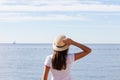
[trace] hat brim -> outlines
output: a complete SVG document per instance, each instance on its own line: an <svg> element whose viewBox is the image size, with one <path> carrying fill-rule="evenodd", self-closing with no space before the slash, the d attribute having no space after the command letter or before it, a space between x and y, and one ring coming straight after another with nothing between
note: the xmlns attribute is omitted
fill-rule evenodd
<svg viewBox="0 0 120 80"><path fill-rule="evenodd" d="M69 48L68 44L67 46L66 44L65 46L60 48L58 47L53 43L53 49L56 51L63 51Z"/></svg>

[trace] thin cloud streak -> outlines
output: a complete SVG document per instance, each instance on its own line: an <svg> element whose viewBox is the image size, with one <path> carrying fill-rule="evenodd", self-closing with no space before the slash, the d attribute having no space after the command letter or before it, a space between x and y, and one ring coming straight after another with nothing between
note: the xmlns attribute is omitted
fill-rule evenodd
<svg viewBox="0 0 120 80"><path fill-rule="evenodd" d="M70 0L72 1L66 0L50 0L52 1L46 0L21 0L23 1L15 0L10 0L12 1L6 0L1 0L0 3L0 11L96 11L107 12L118 11L119 13L120 9L120 5L115 5L105 4L101 1L95 1L91 0L89 1L85 0L84 2L84 0L78 1L80 0Z"/></svg>
<svg viewBox="0 0 120 80"><path fill-rule="evenodd" d="M24 3L22 4L26 3L32 5L30 4L36 5L34 4L39 5L45 4L48 5L73 5L74 3L74 5L82 3L83 4L101 4L102 2L101 1L89 0L90 1L86 0L0 0L0 4L13 4Z"/></svg>
<svg viewBox="0 0 120 80"><path fill-rule="evenodd" d="M34 17L36 16L28 16L21 14L23 15L12 13L8 14L10 15L3 13L1 14L0 15L0 22L11 22L15 21L13 22L20 21L43 21L56 20L68 21L72 20L76 20L85 21L89 20L89 19L81 15L71 16L63 14L58 14L60 15L54 14L50 14L52 15L48 14L50 15L38 16Z"/></svg>
<svg viewBox="0 0 120 80"><path fill-rule="evenodd" d="M91 4L93 5L88 4L90 5L86 4L81 4L81 5L67 6L61 6L63 5L59 6L60 5L53 6L55 5L51 6L53 5L49 6L36 6L22 5L23 6L19 5L13 6L6 6L8 5L4 6L6 5L3 6L0 6L1 7L0 10L1 11L94 11L109 12L118 12L116 11L120 12L120 5L95 5Z"/></svg>

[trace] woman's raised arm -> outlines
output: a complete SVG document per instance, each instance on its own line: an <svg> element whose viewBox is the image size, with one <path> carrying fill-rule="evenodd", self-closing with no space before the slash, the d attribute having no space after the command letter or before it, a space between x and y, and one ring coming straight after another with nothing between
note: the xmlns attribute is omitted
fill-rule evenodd
<svg viewBox="0 0 120 80"><path fill-rule="evenodd" d="M75 53L75 60L77 60L85 56L91 52L91 49L88 47L84 45L74 41L72 39L68 38L63 41L63 42L67 44L68 45L73 45L83 50L81 51L83 52L79 52Z"/></svg>

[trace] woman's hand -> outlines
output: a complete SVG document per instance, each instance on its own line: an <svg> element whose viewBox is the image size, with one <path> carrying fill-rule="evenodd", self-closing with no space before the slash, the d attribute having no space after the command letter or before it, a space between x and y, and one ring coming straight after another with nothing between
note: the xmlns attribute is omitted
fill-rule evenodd
<svg viewBox="0 0 120 80"><path fill-rule="evenodd" d="M64 43L68 45L72 45L73 41L74 42L72 39L69 38L67 38L63 40Z"/></svg>

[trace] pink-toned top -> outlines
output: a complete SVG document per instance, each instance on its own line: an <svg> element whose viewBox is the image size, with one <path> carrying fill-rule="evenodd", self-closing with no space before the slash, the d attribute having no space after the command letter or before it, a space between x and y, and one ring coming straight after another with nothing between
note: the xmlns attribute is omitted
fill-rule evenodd
<svg viewBox="0 0 120 80"><path fill-rule="evenodd" d="M57 70L52 68L52 55L47 56L45 61L45 65L49 67L50 67L50 68L52 75L52 80L71 80L70 72L71 64L71 63L75 61L75 59L74 54L68 54L67 59L67 68L64 70Z"/></svg>

